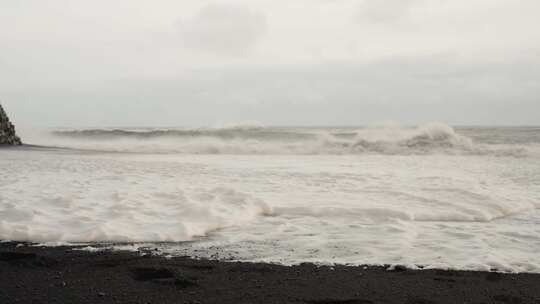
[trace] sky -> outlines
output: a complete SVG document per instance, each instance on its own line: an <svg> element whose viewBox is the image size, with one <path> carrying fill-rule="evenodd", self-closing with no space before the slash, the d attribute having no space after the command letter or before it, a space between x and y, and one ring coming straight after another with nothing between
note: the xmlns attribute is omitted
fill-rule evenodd
<svg viewBox="0 0 540 304"><path fill-rule="evenodd" d="M196 0L92 0L0 0L0 100L16 125L55 127L139 126L215 126L255 121L262 125L363 125L389 121L405 124L418 124L435 121L456 125L540 125L540 0L218 0L214 1Z"/></svg>

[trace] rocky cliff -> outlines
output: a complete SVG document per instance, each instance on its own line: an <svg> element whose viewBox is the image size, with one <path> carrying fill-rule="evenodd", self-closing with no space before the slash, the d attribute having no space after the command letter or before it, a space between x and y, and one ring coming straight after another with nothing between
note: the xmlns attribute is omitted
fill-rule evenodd
<svg viewBox="0 0 540 304"><path fill-rule="evenodd" d="M22 145L20 138L16 134L14 125L10 121L2 106L0 104L0 145Z"/></svg>

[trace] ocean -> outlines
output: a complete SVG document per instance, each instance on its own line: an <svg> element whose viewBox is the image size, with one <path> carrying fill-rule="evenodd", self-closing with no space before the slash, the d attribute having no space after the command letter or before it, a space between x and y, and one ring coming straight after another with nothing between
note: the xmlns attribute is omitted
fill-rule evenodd
<svg viewBox="0 0 540 304"><path fill-rule="evenodd" d="M271 262L289 265L298 263L400 265L411 267L540 273L540 127L452 127L438 122L412 127L386 125L367 127L266 127L255 125L242 125L213 128L127 128L61 129L22 132L21 137L30 146L0 149L0 240L29 241L53 246L68 243L86 244L88 250L106 247L129 249L150 247L165 255L185 255L226 260Z"/></svg>

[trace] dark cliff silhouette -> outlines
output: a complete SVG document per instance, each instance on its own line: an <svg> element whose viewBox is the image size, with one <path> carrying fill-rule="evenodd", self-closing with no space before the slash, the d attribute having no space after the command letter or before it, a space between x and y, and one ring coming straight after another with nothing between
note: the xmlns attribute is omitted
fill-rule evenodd
<svg viewBox="0 0 540 304"><path fill-rule="evenodd" d="M16 134L15 130L15 126L11 123L6 113L0 104L0 145L21 145L22 143L20 139Z"/></svg>

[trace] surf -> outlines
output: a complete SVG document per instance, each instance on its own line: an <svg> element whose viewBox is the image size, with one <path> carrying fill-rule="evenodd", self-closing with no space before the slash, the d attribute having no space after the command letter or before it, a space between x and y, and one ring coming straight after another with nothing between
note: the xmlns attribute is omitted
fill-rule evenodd
<svg viewBox="0 0 540 304"><path fill-rule="evenodd" d="M388 126L348 128L329 128L315 127L311 128L279 127L266 127L255 125L237 126L217 128L105 128L83 129L55 129L27 135L29 142L55 147L106 152L154 153L161 154L217 154L240 155L352 155L373 154L396 155L459 154L481 155L485 154L500 155L527 156L530 149L525 145L508 147L479 142L443 123L430 123L414 127Z"/></svg>

